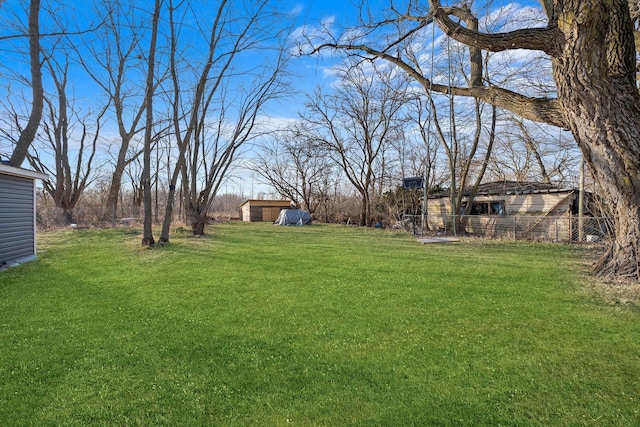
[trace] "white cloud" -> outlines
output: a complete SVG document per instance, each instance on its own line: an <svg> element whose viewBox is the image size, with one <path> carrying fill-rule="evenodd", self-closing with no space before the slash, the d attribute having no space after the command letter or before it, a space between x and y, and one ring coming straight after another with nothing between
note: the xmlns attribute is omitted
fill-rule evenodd
<svg viewBox="0 0 640 427"><path fill-rule="evenodd" d="M291 35L291 39L294 45L293 52L294 55L307 55L311 53L315 47L331 41L331 34L333 34L335 30L334 25L336 20L334 15L323 18L318 24L306 24L299 27L294 30Z"/></svg>
<svg viewBox="0 0 640 427"><path fill-rule="evenodd" d="M295 6L289 11L289 15L294 16L299 16L302 12L304 10L304 6L300 4Z"/></svg>

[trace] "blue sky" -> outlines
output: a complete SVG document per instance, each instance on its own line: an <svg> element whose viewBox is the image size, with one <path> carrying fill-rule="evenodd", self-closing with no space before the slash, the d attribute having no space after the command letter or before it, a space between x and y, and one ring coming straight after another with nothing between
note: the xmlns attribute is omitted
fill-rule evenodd
<svg viewBox="0 0 640 427"><path fill-rule="evenodd" d="M357 21L360 10L358 4L360 0L281 0L275 3L283 12L287 12L291 20L282 24L292 27L294 34L299 34L304 27L308 32L312 32L322 24L328 25L335 33L340 33L342 28L353 26ZM304 106L305 93L311 93L317 85L326 86L333 81L332 74L326 71L340 59L329 51L320 56L308 57L299 57L292 60L292 68L296 75L292 80L292 88L297 92L285 101L273 106L268 113L281 119L294 119ZM9 70L27 75L29 69L23 60L15 60L20 56L17 51L24 48L25 39L8 42L0 42L0 67L4 64L0 78L0 95L4 98L10 83L6 77ZM65 6L56 10L56 16L68 18L67 26L71 30L86 28L91 18L85 15L88 11L88 2L79 0L69 0L62 2ZM21 0L0 0L0 35L16 31L12 28L19 19L26 23L25 2ZM80 77L83 72L77 72L78 79L74 83L74 93L79 94L86 94L85 98L90 102L97 98L94 85L85 77ZM365 3L370 11L380 18L380 11L388 8L389 0L372 0ZM154 3L150 0L135 3L137 7L152 10ZM11 83L12 90L20 89L18 84ZM244 182L244 189L255 184ZM43 18L43 25L47 26L47 17ZM2 141L0 141L0 152L2 152ZM504 5L507 1L498 0ZM201 13L206 16L206 10ZM244 173L245 182L248 179Z"/></svg>
<svg viewBox="0 0 640 427"><path fill-rule="evenodd" d="M291 20L282 24L299 29L306 25L314 27L323 22L330 21L336 25L347 25L352 24L357 16L357 7L349 0L340 1L336 0L286 0L278 2L277 6L280 10L289 14ZM9 83L6 78L7 72L15 72L28 76L29 71L27 59L20 51L26 50L26 38L4 41L0 41L0 67L4 68L0 77L0 90L4 91ZM58 2L64 4L64 8L56 8L57 17L64 21L68 31L81 31L91 26L90 3L82 0L68 0ZM293 62L295 71L305 78L295 79L295 83L301 87L313 87L315 83L323 83L324 79L324 68L329 66L333 61L324 54L322 58L314 57L297 58ZM26 2L22 0L0 0L0 35L15 34L26 26ZM49 12L42 12L41 17L41 26L44 32L51 26ZM153 0L144 0L135 4L139 7L147 9L150 15L153 6ZM82 91L83 87L92 83L80 80L82 72L77 72L78 80L74 81L77 91Z"/></svg>
<svg viewBox="0 0 640 427"><path fill-rule="evenodd" d="M354 25L358 17L358 7L354 4L354 0L310 0L304 1L292 2L292 9L297 15L294 37L304 31L313 32L323 25L327 25L337 30L342 27ZM327 71L331 66L337 63L338 59L332 53L327 51L321 55L310 57L299 57L293 60L295 72L302 77L296 80L296 85L301 91L309 93L313 91L317 85L324 85L332 82L332 77ZM303 105L291 104L288 113L293 118L295 112L293 107L303 108ZM386 1L369 2L371 8L374 3L386 4Z"/></svg>
<svg viewBox="0 0 640 427"><path fill-rule="evenodd" d="M308 33L313 33L321 25L327 25L336 34L341 34L344 28L348 28L357 25L360 9L358 4L360 0L309 0L309 1L292 2L292 10L297 10L296 32L300 33L304 27ZM332 78L330 73L326 71L340 60L329 51L325 51L321 56L297 58L294 62L296 71L303 74L305 78L298 82L300 87L311 90L315 84L329 84ZM490 3L492 10L509 5L520 7L525 6L540 8L538 1L524 0L496 0ZM375 19L381 19L389 7L390 0L374 0L365 2ZM506 23L506 29L513 29L527 24L526 22L510 23L508 19L503 19ZM406 1L393 1L394 5L399 8ZM429 52L430 46L425 46L425 55ZM440 31L436 29L436 37L442 36ZM426 10L426 0L422 4Z"/></svg>
<svg viewBox="0 0 640 427"><path fill-rule="evenodd" d="M279 0L275 5L291 17L291 21L282 24L294 26L294 33L300 33L304 27L311 33L322 24L327 24L335 33L340 33L342 29L356 24L360 10L359 6L360 0ZM319 56L297 58L292 61L292 68L297 75L292 81L297 90L304 92L312 92L316 85L325 85L331 82L331 75L326 71L338 60L328 51ZM87 27L91 18L88 14L90 2L79 0L68 0L60 3L66 5L57 9L55 13L68 21L67 25L70 30L83 29ZM16 23L15 15L26 24L26 14L24 10L25 0L0 0L0 33L14 33L12 27ZM25 39L8 42L0 42L0 67L4 64L6 73L7 69L28 74L28 67L23 58L15 61L16 50L24 48ZM296 97L285 104L281 112L290 117L295 117L295 112L303 107L304 97ZM389 5L389 0L371 0L366 2L366 7L378 18ZM75 91L80 94L85 88L91 87L91 82L80 81L82 73L78 72ZM144 0L136 3L137 7L152 10L154 1ZM0 92L6 91L7 85L0 81ZM47 26L47 16L43 16L43 26ZM497 3L506 4L506 0L498 0ZM522 4L531 3L530 1L518 1ZM394 1L396 5L404 2ZM4 74L0 74L1 80Z"/></svg>
<svg viewBox="0 0 640 427"><path fill-rule="evenodd" d="M0 96L4 99L9 98L11 104L26 113L28 107L19 108L22 101L30 99L30 90L28 86L19 81L21 75L29 79L29 68L26 55L27 38L0 41ZM323 0L285 0L277 3L281 11L288 13L290 21L282 23L292 29L299 28L307 24L313 26L325 21L348 23L358 9L349 1ZM326 84L330 78L326 76L324 71L332 62L332 58L325 55L322 59L305 57L293 59L292 65L296 75L291 81L296 94L268 111L271 115L295 118L304 103L304 92L313 90L316 85ZM84 30L92 25L91 2L80 0L54 1L54 9L52 14L48 8L49 2L42 1L41 26L43 33L51 32L53 16L63 22L66 30L71 32ZM20 33L26 26L27 14L26 9L28 2L21 0L0 0L0 35L8 35ZM100 107L98 102L103 95L95 84L79 66L71 72L71 81L69 86L78 101L95 111ZM153 0L144 0L134 4L139 8L148 10L150 15L153 8ZM9 155L9 142L3 139L0 143L0 154ZM50 83L45 76L45 85L52 90ZM244 183L244 188L249 188L251 183ZM211 12L203 10L201 16ZM45 46L50 39L42 42ZM65 5L55 7L55 3ZM111 130L115 138L115 128ZM8 103L1 108L9 107ZM86 59L90 55L83 55Z"/></svg>

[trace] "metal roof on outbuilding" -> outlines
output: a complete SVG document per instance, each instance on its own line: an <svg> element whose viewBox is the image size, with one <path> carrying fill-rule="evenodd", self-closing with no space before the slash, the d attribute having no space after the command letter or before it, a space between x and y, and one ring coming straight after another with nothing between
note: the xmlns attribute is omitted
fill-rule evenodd
<svg viewBox="0 0 640 427"><path fill-rule="evenodd" d="M504 181L497 181L480 184L477 190L476 196L505 195L547 194L552 193L561 193L578 191L574 188L559 187L550 183L546 183L523 181L514 181L506 180ZM429 195L429 199L435 199L445 197L449 197L449 191L442 193L437 193ZM463 193L463 196L469 196L471 191L468 187Z"/></svg>

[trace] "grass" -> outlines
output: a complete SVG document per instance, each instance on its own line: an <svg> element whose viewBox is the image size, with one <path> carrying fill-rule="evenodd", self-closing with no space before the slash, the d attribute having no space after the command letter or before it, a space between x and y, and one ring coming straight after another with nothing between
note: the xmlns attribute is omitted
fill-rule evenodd
<svg viewBox="0 0 640 427"><path fill-rule="evenodd" d="M301 425L399 425L541 425L640 425L640 312L634 308L605 304L586 289L579 262L581 251L571 246L508 242L468 242L439 245L419 245L408 235L381 230L318 225L304 228L273 227L267 224L232 223L213 227L210 235L196 239L178 230L169 246L150 250L139 247L141 235L128 229L41 233L39 260L0 273L0 425Z"/></svg>

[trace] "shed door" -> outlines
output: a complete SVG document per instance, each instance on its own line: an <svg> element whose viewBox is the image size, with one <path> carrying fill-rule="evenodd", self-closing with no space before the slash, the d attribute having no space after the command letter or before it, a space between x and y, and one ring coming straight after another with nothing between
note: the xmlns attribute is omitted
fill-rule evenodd
<svg viewBox="0 0 640 427"><path fill-rule="evenodd" d="M253 222L258 222L263 221L263 210L261 206L251 206L250 209L250 221Z"/></svg>
<svg viewBox="0 0 640 427"><path fill-rule="evenodd" d="M27 178L23 178L0 174L0 264L19 260L35 256L34 198L34 180Z"/></svg>
<svg viewBox="0 0 640 427"><path fill-rule="evenodd" d="M263 221L273 222L278 218L279 214L282 209L281 207L264 207L263 210Z"/></svg>

